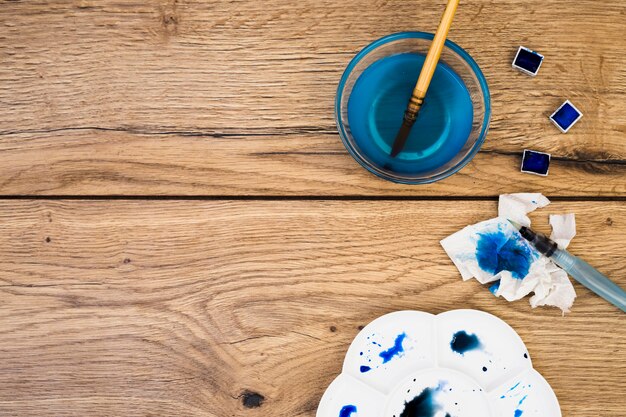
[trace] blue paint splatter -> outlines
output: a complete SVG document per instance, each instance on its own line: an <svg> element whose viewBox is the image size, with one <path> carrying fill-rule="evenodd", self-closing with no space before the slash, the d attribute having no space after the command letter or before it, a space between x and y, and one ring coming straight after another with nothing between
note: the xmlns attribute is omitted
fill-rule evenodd
<svg viewBox="0 0 626 417"><path fill-rule="evenodd" d="M399 417L435 417L436 413L441 410L441 406L435 402L435 396L440 389L440 385L436 387L424 389L421 393L410 401L405 403L404 409ZM451 417L450 413L446 413L444 417Z"/></svg>
<svg viewBox="0 0 626 417"><path fill-rule="evenodd" d="M497 295L496 294L500 286L501 281L500 280L496 280L489 288L489 290L493 295Z"/></svg>
<svg viewBox="0 0 626 417"><path fill-rule="evenodd" d="M513 391L516 388L522 383L520 382L517 383L510 388L507 392Z"/></svg>
<svg viewBox="0 0 626 417"><path fill-rule="evenodd" d="M450 346L453 351L462 355L471 350L480 349L482 345L479 339L476 335L468 333L464 331L459 331L454 334L450 343Z"/></svg>
<svg viewBox="0 0 626 417"><path fill-rule="evenodd" d="M363 373L369 372L371 369L371 367L367 366L360 366L360 372Z"/></svg>
<svg viewBox="0 0 626 417"><path fill-rule="evenodd" d="M406 333L402 333L397 336L395 340L394 345L390 348L384 351L380 352L379 356L383 359L383 364L389 362L394 357L403 353L404 349L402 343L406 337Z"/></svg>
<svg viewBox="0 0 626 417"><path fill-rule="evenodd" d="M514 417L521 417L523 413L523 410L520 409L521 406L524 401L526 400L527 396L528 395L524 395L519 401L517 407L519 407L515 410Z"/></svg>
<svg viewBox="0 0 626 417"><path fill-rule="evenodd" d="M528 274L530 267L534 260L535 255L527 244L517 236L508 236L502 231L480 234L477 244L476 257L480 268L490 273L495 275L504 270L510 271L513 277L517 279L522 279Z"/></svg>
<svg viewBox="0 0 626 417"><path fill-rule="evenodd" d="M339 417L350 417L352 414L357 412L357 407L353 405L346 405L340 410Z"/></svg>
<svg viewBox="0 0 626 417"><path fill-rule="evenodd" d="M521 407L525 400L527 399L528 395L524 395L518 402L516 410L514 412L514 416L512 417L521 417L523 413L523 411ZM508 393L514 390L519 386L521 382L518 382L510 388L507 392ZM504 399L506 398L506 394L500 396L500 399ZM522 389L526 387L527 386L522 386ZM520 394L515 394L515 396L519 395ZM530 389L530 384L528 386Z"/></svg>

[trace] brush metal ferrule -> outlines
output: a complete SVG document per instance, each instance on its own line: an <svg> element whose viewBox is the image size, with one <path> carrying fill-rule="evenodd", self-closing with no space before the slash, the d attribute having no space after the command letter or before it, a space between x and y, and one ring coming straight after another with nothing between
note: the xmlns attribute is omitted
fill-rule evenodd
<svg viewBox="0 0 626 417"><path fill-rule="evenodd" d="M408 104L406 113L412 113L414 116L414 120L417 116L417 114L420 110L423 105L424 101L424 97L420 97L413 95L409 101L409 104Z"/></svg>
<svg viewBox="0 0 626 417"><path fill-rule="evenodd" d="M404 114L404 119L403 123L409 126L413 126L417 118L418 114L417 112L412 112L408 110L406 110Z"/></svg>

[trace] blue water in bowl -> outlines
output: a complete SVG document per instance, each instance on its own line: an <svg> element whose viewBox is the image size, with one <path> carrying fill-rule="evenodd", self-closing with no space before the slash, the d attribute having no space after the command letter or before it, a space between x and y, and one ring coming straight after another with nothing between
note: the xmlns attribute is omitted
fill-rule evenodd
<svg viewBox="0 0 626 417"><path fill-rule="evenodd" d="M418 118L402 152L394 158L390 157L391 148L402 121L403 115L425 59L425 55L414 53L403 53L384 58L369 66L356 81L348 102L348 119L352 135L360 151L372 164L390 171L402 174L421 174L440 168L452 159L464 146L471 132L473 117L473 108L469 92L460 77L448 66L440 62L437 67Z"/></svg>

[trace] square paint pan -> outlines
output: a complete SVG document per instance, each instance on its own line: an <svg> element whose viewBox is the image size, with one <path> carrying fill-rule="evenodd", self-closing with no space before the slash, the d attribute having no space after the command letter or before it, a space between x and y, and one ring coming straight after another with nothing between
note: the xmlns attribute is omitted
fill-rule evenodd
<svg viewBox="0 0 626 417"><path fill-rule="evenodd" d="M531 76L536 76L543 61L544 56L526 47L520 46L514 59L512 64L513 68Z"/></svg>
<svg viewBox="0 0 626 417"><path fill-rule="evenodd" d="M574 124L578 122L583 115L568 99L550 116L550 119L555 125L562 133L567 133Z"/></svg>

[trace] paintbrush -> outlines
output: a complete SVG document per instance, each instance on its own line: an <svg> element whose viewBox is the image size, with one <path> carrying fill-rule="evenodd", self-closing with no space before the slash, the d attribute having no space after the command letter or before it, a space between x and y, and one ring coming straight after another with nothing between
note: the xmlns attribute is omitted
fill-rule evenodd
<svg viewBox="0 0 626 417"><path fill-rule="evenodd" d="M567 250L558 248L558 245L543 234L536 232L509 219L508 221L517 229L523 238L530 242L533 247L542 254L551 259L577 281L598 295L611 303L626 313L626 291L590 265L581 259L569 253Z"/></svg>
<svg viewBox="0 0 626 417"><path fill-rule="evenodd" d="M404 114L402 125L395 139L390 156L395 157L402 151L424 101L426 94L441 55L459 0L449 0L426 57L417 82L406 110Z"/></svg>

